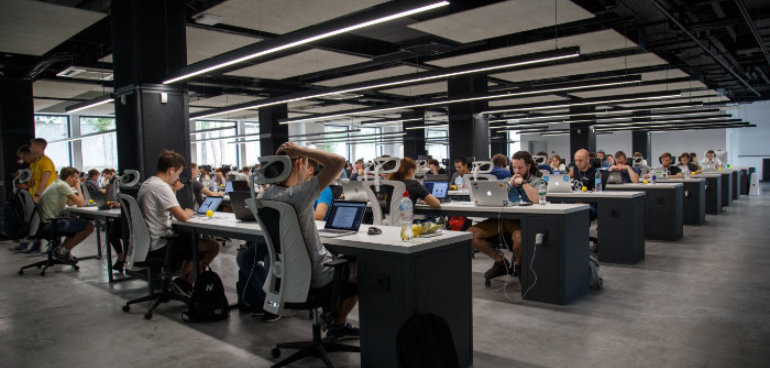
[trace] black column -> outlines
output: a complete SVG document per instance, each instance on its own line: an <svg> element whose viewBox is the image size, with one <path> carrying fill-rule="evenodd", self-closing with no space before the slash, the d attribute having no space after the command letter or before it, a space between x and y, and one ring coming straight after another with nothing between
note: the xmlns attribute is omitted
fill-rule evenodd
<svg viewBox="0 0 770 368"><path fill-rule="evenodd" d="M574 157L575 152L581 149L586 149L591 152L596 151L596 141L595 130L593 122L587 122L583 123L575 123L570 125L570 153L569 158ZM570 113L590 113L595 111L595 106L572 106L570 109ZM594 116L580 116L579 120L594 120Z"/></svg>
<svg viewBox="0 0 770 368"><path fill-rule="evenodd" d="M22 144L27 143L34 137L34 115L32 81L19 78L0 78L0 191L2 196L0 204L5 203L12 193L13 189L11 180L13 172L19 169L17 161L16 151Z"/></svg>
<svg viewBox="0 0 770 368"><path fill-rule="evenodd" d="M288 111L287 104L282 104L259 109L260 139L261 156L274 155L281 144L288 141L288 125L280 125L279 120L288 118Z"/></svg>
<svg viewBox="0 0 770 368"><path fill-rule="evenodd" d="M403 127L406 134L404 137L403 149L405 157L409 157L416 160L427 153L425 135L425 129L405 129L411 127L422 126L425 124L424 120L416 120L412 121L407 121L403 122ZM411 119L424 117L424 112L419 112L403 113L401 116L402 119Z"/></svg>
<svg viewBox="0 0 770 368"><path fill-rule="evenodd" d="M508 152L508 148L509 146L507 140L508 140L507 135L507 131L506 134L496 134L493 138L495 139L490 139L490 146L491 151L490 153L492 156L499 153L509 156L513 154Z"/></svg>
<svg viewBox="0 0 770 368"><path fill-rule="evenodd" d="M186 65L186 42L185 33L186 17L182 1L166 0L149 1L137 0L112 1L112 31L113 63L116 99L115 104L119 170L135 169L140 171L143 179L155 174L157 158L162 149L169 149L182 154L189 164L191 160L187 88L185 82L169 86L161 84L166 75Z"/></svg>
<svg viewBox="0 0 770 368"><path fill-rule="evenodd" d="M650 133L647 131L643 131L634 130L632 133L632 152L628 153L630 157L635 152L640 152L643 156L649 163L654 162L650 156L651 152Z"/></svg>
<svg viewBox="0 0 770 368"><path fill-rule="evenodd" d="M449 121L449 142L450 162L461 156L478 160L486 160L490 159L488 120L478 114L487 108L487 101L473 101L448 105ZM486 76L471 75L451 78L448 81L448 99L465 98L479 96L487 94L487 80Z"/></svg>

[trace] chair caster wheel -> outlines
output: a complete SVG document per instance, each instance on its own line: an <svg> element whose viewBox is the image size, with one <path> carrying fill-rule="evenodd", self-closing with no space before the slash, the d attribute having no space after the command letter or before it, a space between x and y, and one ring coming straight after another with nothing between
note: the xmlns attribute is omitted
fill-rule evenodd
<svg viewBox="0 0 770 368"><path fill-rule="evenodd" d="M73 265L73 267L76 271L80 271L78 270L80 269L78 265Z"/></svg>
<svg viewBox="0 0 770 368"><path fill-rule="evenodd" d="M24 271L23 270L19 270L18 273L18 275L23 275L24 273Z"/></svg>
<svg viewBox="0 0 770 368"><path fill-rule="evenodd" d="M152 318L152 313L148 313L144 314L144 319L149 320Z"/></svg>
<svg viewBox="0 0 770 368"><path fill-rule="evenodd" d="M276 348L273 348L271 351L271 356L274 358L276 358L280 357L281 353L280 349Z"/></svg>
<svg viewBox="0 0 770 368"><path fill-rule="evenodd" d="M130 311L130 306L128 305L124 305L122 308L123 312L127 312L126 313Z"/></svg>
<svg viewBox="0 0 770 368"><path fill-rule="evenodd" d="M491 283L490 279L485 279L485 286L487 287L491 287Z"/></svg>
<svg viewBox="0 0 770 368"><path fill-rule="evenodd" d="M45 276L46 275L45 271L41 271L40 274L40 276Z"/></svg>

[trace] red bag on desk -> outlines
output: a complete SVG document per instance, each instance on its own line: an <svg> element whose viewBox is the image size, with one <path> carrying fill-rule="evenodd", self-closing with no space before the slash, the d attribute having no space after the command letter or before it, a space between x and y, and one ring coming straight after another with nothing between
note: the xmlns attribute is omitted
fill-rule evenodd
<svg viewBox="0 0 770 368"><path fill-rule="evenodd" d="M470 222L468 218L460 216L455 216L450 218L447 224L447 229L454 231L463 231L467 230L470 226Z"/></svg>

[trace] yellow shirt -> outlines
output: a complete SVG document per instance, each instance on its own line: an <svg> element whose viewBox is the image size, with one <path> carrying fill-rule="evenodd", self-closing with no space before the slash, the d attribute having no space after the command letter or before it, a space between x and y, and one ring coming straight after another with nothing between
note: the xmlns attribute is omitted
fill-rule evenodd
<svg viewBox="0 0 770 368"><path fill-rule="evenodd" d="M50 172L47 183L43 184L46 188L56 180L55 167L52 161L49 157L44 155L30 163L30 170L32 174L29 184L29 188L31 195L34 195L37 191L41 181L43 173Z"/></svg>

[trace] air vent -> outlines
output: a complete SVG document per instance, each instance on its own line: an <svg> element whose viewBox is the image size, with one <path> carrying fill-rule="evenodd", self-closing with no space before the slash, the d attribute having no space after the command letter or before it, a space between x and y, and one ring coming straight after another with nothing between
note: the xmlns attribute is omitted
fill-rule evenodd
<svg viewBox="0 0 770 368"><path fill-rule="evenodd" d="M62 71L56 74L58 77L67 78L73 78L90 80L105 81L113 81L113 74L111 70L105 69L75 66L71 66Z"/></svg>

